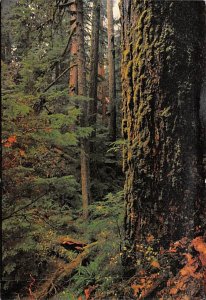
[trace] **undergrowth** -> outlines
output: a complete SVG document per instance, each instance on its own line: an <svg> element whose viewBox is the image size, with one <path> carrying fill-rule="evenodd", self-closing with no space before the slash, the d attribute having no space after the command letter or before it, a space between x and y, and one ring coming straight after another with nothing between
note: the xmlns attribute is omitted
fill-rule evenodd
<svg viewBox="0 0 206 300"><path fill-rule="evenodd" d="M76 299L84 295L87 290L91 292L93 290L106 293L113 284L122 280L123 272L121 261L122 254L123 232L123 192L121 191L115 194L108 194L103 201L96 202L90 205L90 216L88 221L83 221L81 217L75 221L75 225L78 229L78 239L85 240L91 243L97 240L97 246L91 251L89 261L78 267L75 274L71 279L69 283L69 287L65 289L58 295L58 299Z"/></svg>

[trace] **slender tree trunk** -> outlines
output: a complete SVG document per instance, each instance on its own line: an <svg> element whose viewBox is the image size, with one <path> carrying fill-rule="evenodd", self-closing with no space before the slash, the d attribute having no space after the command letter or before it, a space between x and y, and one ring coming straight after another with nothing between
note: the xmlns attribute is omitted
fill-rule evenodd
<svg viewBox="0 0 206 300"><path fill-rule="evenodd" d="M102 124L105 126L107 126L107 114L106 116L107 108L106 97L107 85L107 81L105 79L105 68L103 60L99 62L99 69L98 73L100 77L101 75L101 80L99 84L98 93L98 98L101 102L102 106L102 112L101 110L102 118Z"/></svg>
<svg viewBox="0 0 206 300"><path fill-rule="evenodd" d="M98 89L98 99L101 101L102 105L102 112L101 110L102 116L102 122L105 127L107 126L106 109L106 89L107 91L106 85L107 83L105 79L105 70L104 55L105 51L104 34L104 18L103 9L104 11L103 1L101 1L101 7L100 12L101 10L100 19L100 43L99 60L98 75L101 76L101 81L99 82Z"/></svg>
<svg viewBox="0 0 206 300"><path fill-rule="evenodd" d="M77 94L78 90L78 68L77 66L73 66L70 71L69 74L69 93L70 95L75 94ZM71 38L70 47L70 65L74 65L77 59L77 54L78 48L77 37L74 33ZM70 28L77 26L77 7L75 2L69 6L70 20Z"/></svg>
<svg viewBox="0 0 206 300"><path fill-rule="evenodd" d="M77 55L78 69L78 95L83 96L87 96L86 85L86 71L85 62L86 60L84 44L83 15L83 0L77 0L77 31L76 29L77 35L78 51ZM90 190L90 179L89 156L89 144L88 139L82 137L81 142L81 178L82 190L83 212L83 217L86 219L88 216L88 206L91 199ZM82 109L81 124L82 127L88 126L88 108L87 101L83 101Z"/></svg>
<svg viewBox="0 0 206 300"><path fill-rule="evenodd" d="M90 78L89 97L93 99L90 102L89 112L90 116L89 124L94 127L94 131L92 137L94 138L96 134L97 109L97 93L98 77L98 73L99 51L99 40L100 18L100 0L95 0L93 3L93 8L92 27L92 31L91 50L90 59L91 65Z"/></svg>
<svg viewBox="0 0 206 300"><path fill-rule="evenodd" d="M155 238L159 238L162 245L167 246L171 240L177 240L184 236L193 236L195 231L202 230L203 222L202 217L205 212L204 185L204 179L202 173L202 156L200 140L200 120L199 116L200 94L202 76L202 52L205 28L204 19L205 5L203 1L134 1L123 0L121 4L122 24L122 53L123 123L123 133L126 143L124 150L124 171L126 175L125 190L126 209L125 222L127 246L135 251L136 244L145 239L147 235L152 234Z"/></svg>
<svg viewBox="0 0 206 300"><path fill-rule="evenodd" d="M100 57L100 60L98 68L98 76L100 76L101 80L98 85L98 96L97 94L98 100L100 100L102 104L102 112L101 110L102 116L102 122L105 126L106 124L106 97L105 88L106 90L105 83L105 69L103 61L102 61ZM100 52L100 56L101 58L101 54Z"/></svg>
<svg viewBox="0 0 206 300"><path fill-rule="evenodd" d="M116 141L116 93L115 72L115 57L114 36L114 31L113 10L113 0L107 0L107 9L108 29L108 54L109 74L109 90L110 110L109 131L109 135L112 141Z"/></svg>

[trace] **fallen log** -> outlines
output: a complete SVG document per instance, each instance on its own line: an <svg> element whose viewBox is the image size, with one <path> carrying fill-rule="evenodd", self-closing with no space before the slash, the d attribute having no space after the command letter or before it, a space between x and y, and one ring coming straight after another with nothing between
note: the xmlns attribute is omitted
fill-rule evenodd
<svg viewBox="0 0 206 300"><path fill-rule="evenodd" d="M55 265L53 267L58 269L49 277L47 281L45 281L42 285L38 287L36 292L33 293L34 299L40 300L47 299L47 297L57 293L57 290L60 291L60 289L64 284L65 280L69 280L67 279L72 276L76 269L82 264L85 259L89 259L88 258L90 254L90 251L93 247L97 245L97 241L93 243L88 245L84 247L83 246L83 251L71 262L68 264L63 263L61 260L57 260Z"/></svg>
<svg viewBox="0 0 206 300"><path fill-rule="evenodd" d="M67 237L60 237L57 242L58 243L62 246L68 250L74 251L78 251L79 252L84 250L84 246L85 247L88 245L85 242L81 241L79 241L70 237L66 236Z"/></svg>

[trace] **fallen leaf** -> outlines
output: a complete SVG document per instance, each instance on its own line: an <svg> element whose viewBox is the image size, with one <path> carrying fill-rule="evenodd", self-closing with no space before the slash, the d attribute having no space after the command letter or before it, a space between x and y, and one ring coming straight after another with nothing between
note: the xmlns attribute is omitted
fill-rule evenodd
<svg viewBox="0 0 206 300"><path fill-rule="evenodd" d="M137 295L142 288L142 285L136 284L132 284L131 287L134 291L134 296L138 296Z"/></svg>
<svg viewBox="0 0 206 300"><path fill-rule="evenodd" d="M206 244L203 239L202 237L199 237L195 238L192 242L192 244L196 251L200 253L199 257L203 266L206 266Z"/></svg>
<svg viewBox="0 0 206 300"><path fill-rule="evenodd" d="M202 276L202 274L200 273L195 274L196 269L197 271L198 265L190 266L192 265L187 265L180 270L180 274L183 276L190 276L194 278L200 279Z"/></svg>
<svg viewBox="0 0 206 300"><path fill-rule="evenodd" d="M9 143L13 143L17 141L16 136L14 135L12 136L10 136L7 140Z"/></svg>
<svg viewBox="0 0 206 300"><path fill-rule="evenodd" d="M189 253L184 253L183 255L186 257L189 264L193 264L195 261L195 260L191 254Z"/></svg>
<svg viewBox="0 0 206 300"><path fill-rule="evenodd" d="M171 289L169 293L171 294L169 295L173 295L177 294L178 290L179 289L175 287Z"/></svg>
<svg viewBox="0 0 206 300"><path fill-rule="evenodd" d="M85 295L86 299L87 300L89 299L90 295L90 289L88 288L84 290Z"/></svg>
<svg viewBox="0 0 206 300"><path fill-rule="evenodd" d="M4 147L9 148L10 148L12 144L8 142L6 142L5 144L4 142Z"/></svg>
<svg viewBox="0 0 206 300"><path fill-rule="evenodd" d="M151 262L151 265L152 267L160 269L160 265L158 261L155 260Z"/></svg>

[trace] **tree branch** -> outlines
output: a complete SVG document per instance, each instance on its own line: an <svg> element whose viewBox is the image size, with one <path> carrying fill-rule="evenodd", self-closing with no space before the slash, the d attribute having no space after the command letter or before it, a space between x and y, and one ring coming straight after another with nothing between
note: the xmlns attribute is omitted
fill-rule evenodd
<svg viewBox="0 0 206 300"><path fill-rule="evenodd" d="M77 66L77 64L73 64L75 65L70 66L61 73L51 84L48 84L50 85L46 87L43 92L44 93L56 83L59 79L65 75L67 71L68 71L75 66Z"/></svg>
<svg viewBox="0 0 206 300"><path fill-rule="evenodd" d="M4 218L2 218L2 221L9 219L18 212L23 210L30 206L36 202L48 193L44 193L44 194L38 197L32 201L28 204L18 209L9 215Z"/></svg>
<svg viewBox="0 0 206 300"><path fill-rule="evenodd" d="M69 6L75 3L75 1L71 0L72 1L68 1L67 3L62 4L58 4L58 7L64 7Z"/></svg>
<svg viewBox="0 0 206 300"><path fill-rule="evenodd" d="M70 43L72 37L76 29L76 22L72 25L70 34L68 40L67 44L61 56L62 57L65 55Z"/></svg>
<svg viewBox="0 0 206 300"><path fill-rule="evenodd" d="M71 29L70 34L68 38L68 40L66 46L64 50L60 56L60 59L62 59L66 53L70 43L72 37L76 29L76 22L72 25ZM57 61L53 63L50 68L51 70L57 65L58 61Z"/></svg>

